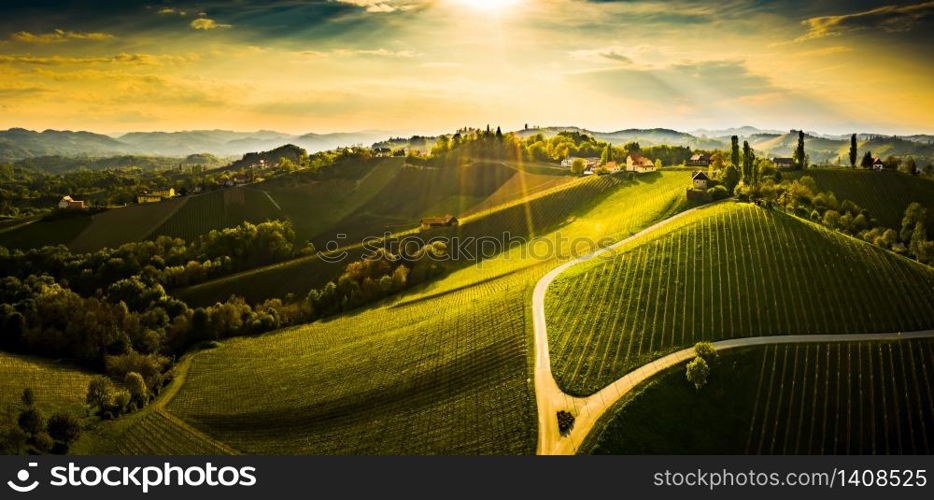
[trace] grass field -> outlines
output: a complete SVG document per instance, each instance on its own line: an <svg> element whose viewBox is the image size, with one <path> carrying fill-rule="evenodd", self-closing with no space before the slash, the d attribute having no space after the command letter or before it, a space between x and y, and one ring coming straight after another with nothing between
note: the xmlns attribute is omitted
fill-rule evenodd
<svg viewBox="0 0 934 500"><path fill-rule="evenodd" d="M595 429L592 453L641 454L930 454L934 446L934 341L910 341L787 345L755 347L721 353L721 358L713 365L708 385L697 391L685 379L683 365L663 373L617 405L613 414L603 422L605 428Z"/></svg>
<svg viewBox="0 0 934 500"><path fill-rule="evenodd" d="M934 269L906 260L873 246L783 214L749 205L730 202L702 209L616 251L616 255L573 267L553 283L546 301L553 369L560 386L574 394L589 394L661 354L699 341L776 334L851 333L919 330L934 327Z"/></svg>
<svg viewBox="0 0 934 500"><path fill-rule="evenodd" d="M934 180L890 171L877 172L863 169L810 169L799 174L811 176L817 182L819 189L834 192L839 201L850 200L864 208L884 226L899 229L904 211L911 202L919 202L930 210L934 209Z"/></svg>
<svg viewBox="0 0 934 500"><path fill-rule="evenodd" d="M72 366L37 357L16 355L0 352L0 411L11 405L19 403L22 392L26 387L32 388L35 393L37 406L48 416L57 411L70 411L80 416L84 415L84 403L88 384L93 374Z"/></svg>

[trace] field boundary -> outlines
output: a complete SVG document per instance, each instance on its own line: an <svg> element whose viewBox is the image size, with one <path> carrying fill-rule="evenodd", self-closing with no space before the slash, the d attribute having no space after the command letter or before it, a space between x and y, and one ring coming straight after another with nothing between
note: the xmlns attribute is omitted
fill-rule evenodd
<svg viewBox="0 0 934 500"><path fill-rule="evenodd" d="M596 423L614 404L640 384L657 374L694 357L693 346L667 355L633 370L590 396L578 397L567 394L558 385L552 373L545 312L545 300L549 286L558 276L571 267L590 260L607 251L614 249L652 232L690 213L728 200L718 202L690 209L656 223L610 246L560 265L541 278L535 286L532 302L535 362L533 366L534 374L534 387L538 416L538 432L537 455L575 454L584 442ZM712 343L716 348L722 350L750 346L774 344L890 340L905 340L921 338L934 338L934 330L906 332L844 334L785 335L736 338ZM576 416L572 430L565 435L560 434L557 424L556 413L561 410L570 412Z"/></svg>

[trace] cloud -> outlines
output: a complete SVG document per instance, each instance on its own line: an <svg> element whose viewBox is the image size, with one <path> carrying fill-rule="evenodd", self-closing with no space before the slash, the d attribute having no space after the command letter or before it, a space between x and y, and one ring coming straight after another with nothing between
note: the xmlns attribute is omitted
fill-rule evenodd
<svg viewBox="0 0 934 500"><path fill-rule="evenodd" d="M43 56L21 55L0 55L0 63L26 64L47 66L62 65L103 64L157 65L167 63L191 62L198 59L198 55L168 55L132 54L122 53L113 56L87 57Z"/></svg>
<svg viewBox="0 0 934 500"><path fill-rule="evenodd" d="M794 55L802 57L819 57L829 55L852 52L852 48L845 46L833 46L824 48L799 52Z"/></svg>
<svg viewBox="0 0 934 500"><path fill-rule="evenodd" d="M628 65L633 63L632 59L626 56L615 51L611 51L607 52L603 52L599 54L601 57L615 61L623 63Z"/></svg>
<svg viewBox="0 0 934 500"><path fill-rule="evenodd" d="M416 52L411 50L391 50L381 48L377 49L337 49L327 52L311 50L305 50L298 53L303 56L320 58L329 57L347 57L362 56L375 57L398 58L411 58L420 55Z"/></svg>
<svg viewBox="0 0 934 500"><path fill-rule="evenodd" d="M165 7L160 9L155 13L162 15L178 15L183 17L187 15L187 11L178 9L173 7Z"/></svg>
<svg viewBox="0 0 934 500"><path fill-rule="evenodd" d="M20 31L11 35L10 38L15 41L27 43L54 43L63 42L71 40L83 40L100 41L111 40L116 37L112 34L100 32L76 32L56 29L49 33L42 33L36 34L26 31Z"/></svg>
<svg viewBox="0 0 934 500"><path fill-rule="evenodd" d="M223 29L230 28L233 26L230 24L224 24L218 23L214 20L209 18L204 17L200 17L191 21L190 24L191 27L196 30L204 30Z"/></svg>
<svg viewBox="0 0 934 500"><path fill-rule="evenodd" d="M798 42L840 35L849 32L867 29L876 29L888 32L902 32L911 30L914 25L934 12L934 0L925 2L903 5L889 5L851 14L824 16L814 17L806 19L801 23L809 29L806 33L793 41Z"/></svg>
<svg viewBox="0 0 934 500"><path fill-rule="evenodd" d="M400 10L408 10L414 7L410 2L400 2L392 0L330 0L339 3L347 4L363 8L368 12L377 13L388 13Z"/></svg>

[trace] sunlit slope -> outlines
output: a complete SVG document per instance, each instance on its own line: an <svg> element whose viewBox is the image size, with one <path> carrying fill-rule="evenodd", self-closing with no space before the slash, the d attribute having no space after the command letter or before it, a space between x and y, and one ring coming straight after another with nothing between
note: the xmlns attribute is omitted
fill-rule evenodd
<svg viewBox="0 0 934 500"><path fill-rule="evenodd" d="M905 331L934 328L934 269L906 260L873 246L783 214L748 205L728 202L699 210L628 246L614 257L582 264L569 270L552 284L546 302L549 339L555 376L561 386L572 393L592 393L628 371L664 353L699 341L776 334L848 333Z"/></svg>
<svg viewBox="0 0 934 500"><path fill-rule="evenodd" d="M886 227L898 229L905 210L910 203L915 202L921 203L929 209L934 209L934 180L890 171L879 172L861 169L810 169L804 172L792 174L797 176L804 175L811 176L817 183L820 190L834 192L839 201L849 200L868 210L873 217Z"/></svg>
<svg viewBox="0 0 934 500"><path fill-rule="evenodd" d="M515 201L466 217L455 234L466 236L478 236L489 235L499 238L507 231L514 235L525 235L532 231L542 231L567 221L573 212L597 199L620 183L619 179L608 177L591 177L572 182L532 196ZM281 297L289 293L307 293L308 289L319 286L336 277L349 261L358 257L362 249L358 247L348 249L348 258L341 262L331 263L312 256L261 268L176 291L178 297L195 304L208 304L225 299L234 294L242 296L252 301L270 297ZM360 244L349 237L342 242L349 244Z"/></svg>
<svg viewBox="0 0 934 500"><path fill-rule="evenodd" d="M55 411L68 411L80 416L85 413L84 402L88 384L94 374L66 364L56 363L42 358L4 353L0 352L0 412L12 404L18 404L23 391L27 387L32 388L36 397L36 405L48 416Z"/></svg>
<svg viewBox="0 0 934 500"><path fill-rule="evenodd" d="M764 346L721 353L721 359L713 365L708 384L698 391L685 380L684 365L661 374L618 405L613 416L607 419L605 429L595 430L593 453L630 454L930 454L934 449L934 341L920 340L907 342L866 342Z"/></svg>

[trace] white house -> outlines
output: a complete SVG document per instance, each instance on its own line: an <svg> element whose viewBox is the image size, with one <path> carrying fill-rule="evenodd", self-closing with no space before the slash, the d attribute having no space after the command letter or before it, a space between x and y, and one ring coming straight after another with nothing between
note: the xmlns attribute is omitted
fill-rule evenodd
<svg viewBox="0 0 934 500"><path fill-rule="evenodd" d="M626 159L626 171L641 173L654 172L656 171L655 164L649 158L645 157L638 153L630 153Z"/></svg>
<svg viewBox="0 0 934 500"><path fill-rule="evenodd" d="M693 185L694 189L699 190L707 190L708 186L709 177L702 171L696 171L692 177L693 181Z"/></svg>
<svg viewBox="0 0 934 500"><path fill-rule="evenodd" d="M74 200L70 195L66 195L59 201L58 206L61 209L79 209L77 210L85 209L87 206L84 201Z"/></svg>

